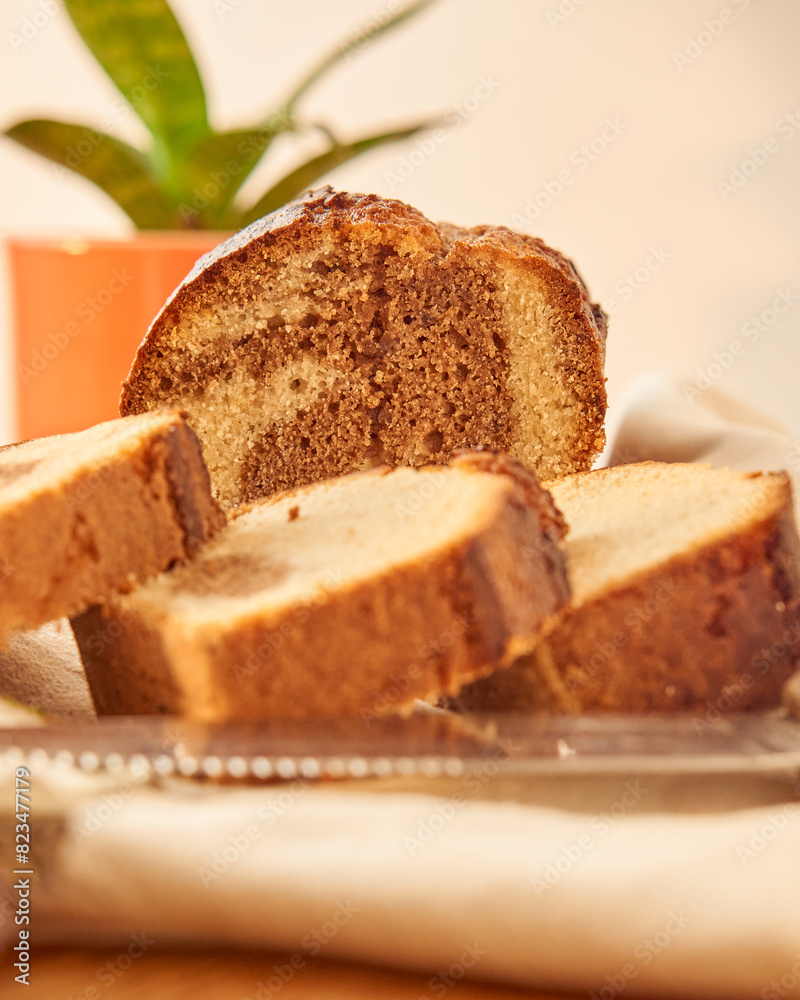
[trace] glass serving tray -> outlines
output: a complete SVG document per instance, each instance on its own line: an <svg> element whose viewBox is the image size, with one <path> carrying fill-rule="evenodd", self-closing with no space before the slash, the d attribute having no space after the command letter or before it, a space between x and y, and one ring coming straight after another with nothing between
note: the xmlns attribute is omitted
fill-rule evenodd
<svg viewBox="0 0 800 1000"><path fill-rule="evenodd" d="M504 773L518 776L634 773L691 774L749 773L800 774L800 723L779 713L725 715L712 723L701 717L678 715L597 715L563 716L516 714L461 716L433 709L404 718L390 717L366 722L357 717L322 720L273 720L257 723L205 724L172 717L113 717L78 723L61 722L22 728L0 729L0 759L17 764L51 761L89 772L136 764L159 775L248 781L426 775L455 777L485 766L488 758L501 762Z"/></svg>

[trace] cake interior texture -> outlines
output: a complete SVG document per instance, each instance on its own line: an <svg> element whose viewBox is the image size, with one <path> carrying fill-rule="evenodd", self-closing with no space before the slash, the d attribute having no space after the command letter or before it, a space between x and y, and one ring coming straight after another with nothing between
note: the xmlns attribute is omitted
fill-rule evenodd
<svg viewBox="0 0 800 1000"><path fill-rule="evenodd" d="M456 450L482 445L508 452L545 479L588 468L603 444L604 387L602 373L602 339L577 277L562 257L557 264L539 252L537 241L500 230L435 227L409 206L376 202L361 211L368 224L278 226L266 239L252 239L208 268L208 281L195 281L190 299L179 292L160 318L129 379L123 399L128 412L152 405L181 405L201 440L218 499L226 505L367 467L446 463Z"/></svg>
<svg viewBox="0 0 800 1000"><path fill-rule="evenodd" d="M347 714L379 705L393 709L459 686L530 649L545 620L567 597L566 575L557 542L564 528L547 495L536 484L521 487L512 476L475 473L466 460L463 468L372 470L301 488L239 508L225 529L190 561L72 621L98 712L129 713L166 711L208 719ZM397 690L394 703L381 695L390 687Z"/></svg>
<svg viewBox="0 0 800 1000"><path fill-rule="evenodd" d="M32 628L50 620L79 611L191 555L226 519L211 495L209 480L197 439L179 412L160 411L110 421L76 433L39 439L0 449L0 646L14 630Z"/></svg>
<svg viewBox="0 0 800 1000"><path fill-rule="evenodd" d="M623 712L685 710L712 713L720 704L740 711L778 706L782 686L800 658L800 546L795 525L788 479L785 475L749 473L698 465L643 463L598 470L545 484L570 527L564 546L572 597L542 641L509 669L465 687L458 698L462 710L539 709L573 712L598 710Z"/></svg>
<svg viewBox="0 0 800 1000"><path fill-rule="evenodd" d="M234 628L256 610L268 621L271 613L281 617L289 607L356 585L435 555L437 548L449 545L454 537L472 537L492 514L495 497L488 495L481 477L449 477L440 472L399 470L391 477L376 477L367 491L358 490L350 479L320 485L317 489L282 496L273 503L260 503L232 518L226 531L202 550L194 561L161 575L127 598L129 605L143 608L157 618L163 608L191 629ZM414 517L415 498L424 498L424 513Z"/></svg>
<svg viewBox="0 0 800 1000"><path fill-rule="evenodd" d="M143 436L155 430L168 427L176 420L172 413L152 413L137 419L107 421L83 431L37 439L0 449L0 514L41 493L62 489L76 478L94 474L102 479L109 476L109 466L128 460L140 450ZM91 483L84 488L91 492ZM68 493L64 501L69 503Z"/></svg>
<svg viewBox="0 0 800 1000"><path fill-rule="evenodd" d="M546 484L570 526L566 547L573 605L581 605L617 587L626 586L640 576L680 554L689 556L700 548L734 535L759 519L770 516L785 500L785 487L782 480L693 465L644 463L594 472L590 478L574 477Z"/></svg>

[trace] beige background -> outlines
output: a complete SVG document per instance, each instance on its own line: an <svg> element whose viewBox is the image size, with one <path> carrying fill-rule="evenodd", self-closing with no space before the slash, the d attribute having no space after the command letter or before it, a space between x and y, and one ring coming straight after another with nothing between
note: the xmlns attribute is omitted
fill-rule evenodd
<svg viewBox="0 0 800 1000"><path fill-rule="evenodd" d="M346 136L423 115L442 116L445 137L428 156L417 153L417 143L373 153L329 176L334 185L401 197L431 216L468 224L491 222L526 228L571 256L611 316L607 372L612 409L637 373L658 369L696 380L700 369L719 387L771 412L800 434L796 381L800 358L800 76L800 4L795 0L678 0L642 3L631 0L442 0L423 16L351 59L306 101L305 114L332 123ZM289 79L334 41L396 6L396 0L303 0L292 4L250 0L173 0L207 74L212 112L217 125L233 126L268 112L286 90ZM15 48L12 36L50 0L3 0L0 17L0 123L43 113L96 124L113 111L116 92L81 46L60 6L29 42ZM126 217L81 179L57 176L48 164L2 140L0 147L0 232L125 234ZM0 275L0 442L11 440L10 410L14 379L9 360L9 311L4 260ZM244 189L255 195L275 171L308 152L288 145ZM132 141L143 137L132 114L120 119L115 133ZM742 167L751 174L740 188L727 193L718 186ZM782 315L768 311L783 294ZM751 323L763 313L762 332ZM731 343L743 345L734 358Z"/></svg>

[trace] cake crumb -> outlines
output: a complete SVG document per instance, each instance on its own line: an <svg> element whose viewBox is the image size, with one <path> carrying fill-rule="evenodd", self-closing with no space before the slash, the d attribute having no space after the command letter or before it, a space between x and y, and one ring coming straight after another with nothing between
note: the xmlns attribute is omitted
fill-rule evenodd
<svg viewBox="0 0 800 1000"><path fill-rule="evenodd" d="M298 505L294 505L289 509L288 514L288 521L290 522L296 520L299 516L300 510Z"/></svg>

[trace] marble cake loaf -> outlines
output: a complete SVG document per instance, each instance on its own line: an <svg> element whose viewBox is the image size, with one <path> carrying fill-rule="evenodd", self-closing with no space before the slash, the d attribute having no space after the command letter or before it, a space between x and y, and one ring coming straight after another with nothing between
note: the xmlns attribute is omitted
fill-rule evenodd
<svg viewBox="0 0 800 1000"><path fill-rule="evenodd" d="M537 239L488 225L469 229L433 223L404 202L322 188L256 222L203 258L172 295L143 340L123 389L120 412L130 415L166 405L182 407L201 440L216 497L226 506L364 468L446 462L456 450L481 446L504 451L522 461L541 478L553 478L588 469L603 445L605 318L569 261Z"/></svg>

